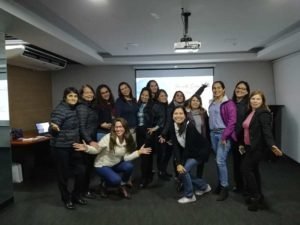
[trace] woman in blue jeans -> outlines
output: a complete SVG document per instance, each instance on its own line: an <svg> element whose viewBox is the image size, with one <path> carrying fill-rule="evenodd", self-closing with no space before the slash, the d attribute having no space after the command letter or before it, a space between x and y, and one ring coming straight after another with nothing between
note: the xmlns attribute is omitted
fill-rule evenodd
<svg viewBox="0 0 300 225"><path fill-rule="evenodd" d="M119 187L122 195L126 198L130 197L126 189L125 184L128 182L133 170L133 166L130 161L138 157L142 154L151 154L151 148L145 148L144 145L138 150L135 150L135 143L133 138L130 132L129 127L126 120L122 118L116 118L112 124L112 128L111 132L103 137L98 143L99 146L96 148L85 143L84 144L74 143L73 146L76 151L84 151L90 154L97 154L94 165L96 169L96 173L104 180L107 186L115 187Z"/></svg>
<svg viewBox="0 0 300 225"><path fill-rule="evenodd" d="M216 200L219 201L224 201L228 196L228 185L229 187L228 178L227 159L229 151L231 147L231 138L235 138L235 127L237 116L237 112L235 103L225 95L225 84L221 81L215 81L212 86L213 98L209 106L209 124L212 148L216 155L216 160L218 176L218 185L215 191L215 193L219 195Z"/></svg>
<svg viewBox="0 0 300 225"><path fill-rule="evenodd" d="M194 124L187 120L187 113L184 106L176 106L172 112L173 124L170 128L171 128L171 136L173 145L174 153L174 159L176 164L176 168L179 175L179 179L182 181L184 190L183 193L183 197L178 200L178 203L184 204L196 201L195 193L197 196L203 195L211 190L210 184L209 186L203 178L196 177L191 174L191 169L196 168L200 164L207 162L209 155L210 150L210 146L208 140L201 135L197 130ZM195 188L195 192L194 194L194 186Z"/></svg>

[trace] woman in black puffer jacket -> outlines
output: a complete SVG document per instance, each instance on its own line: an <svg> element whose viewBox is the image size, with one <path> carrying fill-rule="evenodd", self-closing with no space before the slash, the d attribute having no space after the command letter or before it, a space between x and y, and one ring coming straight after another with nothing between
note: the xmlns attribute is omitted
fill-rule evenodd
<svg viewBox="0 0 300 225"><path fill-rule="evenodd" d="M98 147L97 138L96 139L97 133L97 129L99 125L98 114L96 107L95 98L95 91L90 85L86 84L81 87L79 92L80 98L78 106L76 108L77 114L79 121L79 126L80 138L88 144L97 148ZM89 154L83 153L84 161L86 166L86 170L84 188L84 198L94 199L97 197L90 188L90 184L92 179L92 175L94 170L94 165L95 155L91 155Z"/></svg>
<svg viewBox="0 0 300 225"><path fill-rule="evenodd" d="M49 131L52 135L52 139L50 140L50 144L57 172L58 184L61 194L61 198L67 209L75 209L74 202L83 205L88 203L81 196L83 187L85 168L83 161L82 153L74 151L72 144L80 142L79 129L79 122L77 117L76 106L78 102L78 91L73 87L69 87L64 90L63 100L53 111L51 115L51 122ZM68 190L68 181L71 174L74 174L74 183L72 191Z"/></svg>

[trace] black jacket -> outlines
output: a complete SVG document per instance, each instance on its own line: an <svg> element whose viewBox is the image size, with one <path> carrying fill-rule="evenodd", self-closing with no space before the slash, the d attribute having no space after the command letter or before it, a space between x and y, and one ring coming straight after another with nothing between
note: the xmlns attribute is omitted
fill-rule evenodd
<svg viewBox="0 0 300 225"><path fill-rule="evenodd" d="M240 102L235 102L237 110L237 119L235 127L235 131L238 145L239 144L243 144L244 142L244 130L242 126L243 121L247 118L246 117L248 109L248 99L243 98Z"/></svg>
<svg viewBox="0 0 300 225"><path fill-rule="evenodd" d="M79 142L80 141L79 134L79 122L77 116L76 108L75 106L71 106L65 102L61 102L53 111L51 115L51 122L56 124L59 126L60 130L58 133L51 129L51 125L48 131L52 134L53 138L50 140L50 144L52 147L65 148L72 148L72 144L75 142Z"/></svg>
<svg viewBox="0 0 300 225"><path fill-rule="evenodd" d="M186 133L185 148L182 147L179 143L176 136L174 123L170 128L171 139L172 141L175 161L177 165L179 164L184 165L185 161L189 158L193 158L199 161L200 162L206 162L208 159L210 151L210 146L209 141L200 134L197 130L193 123L189 122L188 123L186 129Z"/></svg>
<svg viewBox="0 0 300 225"><path fill-rule="evenodd" d="M96 141L96 137L97 129L99 125L98 114L94 104L93 103L82 101L76 108L79 121L80 134L80 138L84 140L86 143L90 143L92 141Z"/></svg>
<svg viewBox="0 0 300 225"><path fill-rule="evenodd" d="M101 124L106 122L107 123L112 123L115 116L115 109L113 105L108 104L106 105L99 105L97 109L98 113L99 122L98 131L101 133L109 133L110 131L110 129L106 129L102 127L101 128Z"/></svg>
<svg viewBox="0 0 300 225"><path fill-rule="evenodd" d="M272 116L270 112L268 110L264 109L257 109L254 114L251 121L249 126L251 151L260 151L271 150L272 145L275 145L275 142L273 138L272 131Z"/></svg>
<svg viewBox="0 0 300 225"><path fill-rule="evenodd" d="M153 122L152 127L159 126L159 130L158 128L157 133L158 135L161 134L162 130L165 126L166 125L167 113L167 104L166 104L159 102L155 102L152 108L153 118Z"/></svg>

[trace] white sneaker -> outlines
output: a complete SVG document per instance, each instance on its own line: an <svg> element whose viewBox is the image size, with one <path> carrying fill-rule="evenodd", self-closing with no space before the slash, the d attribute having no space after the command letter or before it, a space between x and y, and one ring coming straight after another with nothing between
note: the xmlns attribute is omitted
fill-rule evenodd
<svg viewBox="0 0 300 225"><path fill-rule="evenodd" d="M178 200L178 203L185 204L186 203L190 203L196 201L196 198L194 194L192 197L193 198L183 197Z"/></svg>
<svg viewBox="0 0 300 225"><path fill-rule="evenodd" d="M195 194L198 196L200 196L211 191L212 189L210 185L208 183L207 186L205 190L199 190L195 191Z"/></svg>

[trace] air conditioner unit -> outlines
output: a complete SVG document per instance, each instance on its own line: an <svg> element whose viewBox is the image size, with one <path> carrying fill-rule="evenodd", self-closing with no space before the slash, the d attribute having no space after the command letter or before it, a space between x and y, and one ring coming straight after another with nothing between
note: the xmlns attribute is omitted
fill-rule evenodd
<svg viewBox="0 0 300 225"><path fill-rule="evenodd" d="M6 52L7 62L8 64L40 71L47 71L64 69L67 65L67 61L63 59L56 56L50 54L41 50L36 49L28 46L22 45L7 45L6 48Z"/></svg>

